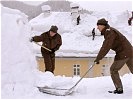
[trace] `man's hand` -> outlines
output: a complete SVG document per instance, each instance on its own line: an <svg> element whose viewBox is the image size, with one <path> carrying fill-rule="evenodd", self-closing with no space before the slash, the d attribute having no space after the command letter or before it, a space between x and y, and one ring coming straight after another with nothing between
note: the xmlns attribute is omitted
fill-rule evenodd
<svg viewBox="0 0 133 100"><path fill-rule="evenodd" d="M56 51L53 49L51 49L51 53L54 53Z"/></svg>
<svg viewBox="0 0 133 100"><path fill-rule="evenodd" d="M30 42L33 42L33 38L34 37L30 38Z"/></svg>
<svg viewBox="0 0 133 100"><path fill-rule="evenodd" d="M100 61L99 60L95 60L94 63L96 64L100 64Z"/></svg>

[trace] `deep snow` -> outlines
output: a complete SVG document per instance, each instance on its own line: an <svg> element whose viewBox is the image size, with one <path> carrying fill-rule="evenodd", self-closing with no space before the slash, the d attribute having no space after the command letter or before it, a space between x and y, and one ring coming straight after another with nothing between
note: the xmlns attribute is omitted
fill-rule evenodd
<svg viewBox="0 0 133 100"><path fill-rule="evenodd" d="M76 88L74 93L72 95L66 96L54 96L46 94L40 93L36 87L37 86L46 86L64 88L69 88L73 86L79 79L79 77L75 77L55 76L52 73L48 72L43 73L38 71L37 68L37 63L36 63L34 46L29 42L29 38L31 37L31 33L33 32L30 25L32 24L27 22L27 17L19 11L2 7L1 18L1 98L4 99L59 99L131 99L132 97L132 76L131 74L127 74L121 77L123 82L124 90L124 94L120 95L110 94L106 91L110 90L114 90L114 87L111 79L110 76L103 77L89 78L85 78L80 82ZM63 45L58 53L61 52L61 53L57 55L65 55L65 51L68 52L72 50L74 55L76 56L80 53L76 53L77 52L81 52L83 51L80 56L84 56L86 51L87 53L90 48L86 48L86 45L90 46L88 42L93 42L95 41L91 41L92 37L89 38L85 36L86 31L82 32L84 29L79 31L78 28L79 30L82 24L87 25L83 22L80 26L76 26L74 29L71 23L69 27L66 20L66 24L61 23L60 26L62 30L60 30L62 35L64 44ZM123 32L127 32L126 36L131 38L131 27L127 26L127 24L124 25L116 26ZM102 44L102 39L96 37L96 41L100 43L99 44L95 45L94 44L91 48L94 52L96 50L95 49L100 47L100 44L101 42ZM46 30L42 30L41 26L38 27L38 23L34 25L39 28L35 28L38 29L40 28L43 32L44 31ZM43 22L38 18L38 22L43 25ZM46 21L50 24L47 25L53 24L54 23L48 21L48 17ZM58 16L64 16L63 14L59 13ZM51 16L57 16L56 12ZM86 16L89 16L96 21L96 19L89 15ZM71 44L72 45L69 45L69 41L70 41L73 40ZM81 40L81 44L80 45L78 41ZM66 25L66 27L65 28L61 25ZM74 40L74 39L78 40L75 43ZM93 27L89 27L88 30L92 28ZM68 31L70 27L71 31ZM82 45L83 44L85 44L85 47ZM66 16L64 17L68 17L70 16ZM95 46L96 48L92 48ZM49 28L48 26L45 27ZM130 38L127 39L131 40ZM70 21L67 22L70 23ZM124 23L126 22L121 22ZM70 48L69 50L67 49ZM76 52L75 51L76 48Z"/></svg>
<svg viewBox="0 0 133 100"><path fill-rule="evenodd" d="M81 57L94 56L98 53L104 39L103 36L100 36L100 33L97 28L96 23L99 18L106 18L111 26L116 28L126 36L131 43L132 41L131 33L132 34L131 26L128 26L127 19L128 21L128 16L129 12L125 11L110 12L106 11L107 12L102 12L94 11L93 14L90 15L85 13L86 14L81 14L81 20L79 25L76 25L74 20L72 20L70 12L51 12L51 13L49 17L45 17L43 13L38 16L30 21L29 24L31 25L32 29L32 35L40 35L40 34L49 30L51 25L57 25L59 29L57 33L61 34L63 43L60 49L56 52L56 56L72 56ZM94 42L92 39L92 30L93 28L97 29L95 30L97 37L96 35ZM40 53L40 47L36 45L33 44L34 47L37 53ZM114 56L114 53L111 49L110 51L107 55L108 57L110 56Z"/></svg>

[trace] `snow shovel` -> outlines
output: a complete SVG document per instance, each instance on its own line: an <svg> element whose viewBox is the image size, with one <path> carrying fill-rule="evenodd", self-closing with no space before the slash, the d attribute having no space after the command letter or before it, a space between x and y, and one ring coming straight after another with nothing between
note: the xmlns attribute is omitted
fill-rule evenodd
<svg viewBox="0 0 133 100"><path fill-rule="evenodd" d="M33 42L36 44L47 50L51 52L51 50L43 46L37 42Z"/></svg>
<svg viewBox="0 0 133 100"><path fill-rule="evenodd" d="M69 89L53 88L47 87L37 87L39 90L41 92L52 95L60 96L64 96L69 95L73 93L75 88L78 84L85 76L93 67L95 64L95 63L90 66L90 67L84 74L76 83L74 86Z"/></svg>

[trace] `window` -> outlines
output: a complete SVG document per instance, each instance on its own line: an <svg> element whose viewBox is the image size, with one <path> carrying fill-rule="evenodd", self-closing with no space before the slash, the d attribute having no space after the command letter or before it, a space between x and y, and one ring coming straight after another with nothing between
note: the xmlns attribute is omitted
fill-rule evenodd
<svg viewBox="0 0 133 100"><path fill-rule="evenodd" d="M80 74L80 65L76 64L74 64L73 67L73 75L75 76L79 76Z"/></svg>
<svg viewBox="0 0 133 100"><path fill-rule="evenodd" d="M101 72L102 76L106 76L107 74L107 65L102 65L102 74Z"/></svg>

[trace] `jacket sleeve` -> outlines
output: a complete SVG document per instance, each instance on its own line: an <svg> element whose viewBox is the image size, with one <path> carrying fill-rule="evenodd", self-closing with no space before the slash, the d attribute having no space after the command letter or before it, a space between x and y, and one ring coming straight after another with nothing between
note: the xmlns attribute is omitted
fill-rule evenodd
<svg viewBox="0 0 133 100"><path fill-rule="evenodd" d="M107 32L104 34L108 34L104 41L100 50L96 58L97 61L101 60L109 51L111 49L116 36L114 33L115 32L106 31Z"/></svg>
<svg viewBox="0 0 133 100"><path fill-rule="evenodd" d="M39 35L41 36L35 36L33 37L33 41L38 42L44 41L43 40L43 34Z"/></svg>
<svg viewBox="0 0 133 100"><path fill-rule="evenodd" d="M56 48L55 46L54 51L57 51L60 47L62 44L62 39L60 35L59 34L59 39L58 37Z"/></svg>

